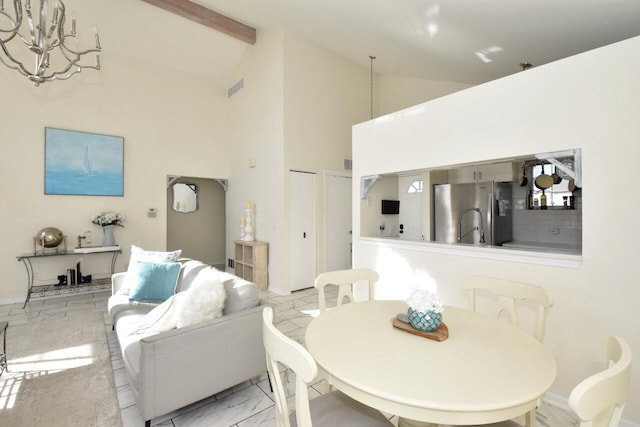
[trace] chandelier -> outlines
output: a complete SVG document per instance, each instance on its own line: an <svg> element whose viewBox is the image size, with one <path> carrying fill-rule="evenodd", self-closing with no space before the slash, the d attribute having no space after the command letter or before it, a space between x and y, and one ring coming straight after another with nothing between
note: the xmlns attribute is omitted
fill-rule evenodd
<svg viewBox="0 0 640 427"><path fill-rule="evenodd" d="M9 68L16 70L25 76L37 86L42 83L54 80L65 80L78 73L85 68L100 70L100 62L99 53L101 49L97 27L93 27L95 39L95 48L83 50L78 49L76 35L76 12L71 13L71 25L70 32L65 34L64 28L66 19L65 7L61 0L39 0L39 7L38 11L32 11L31 0L25 0L23 9L21 0L9 0L12 4L12 15L4 7L5 0L0 0L0 61ZM83 56L91 53L96 53L95 65L84 65L79 62ZM29 68L24 64L33 60L33 67Z"/></svg>

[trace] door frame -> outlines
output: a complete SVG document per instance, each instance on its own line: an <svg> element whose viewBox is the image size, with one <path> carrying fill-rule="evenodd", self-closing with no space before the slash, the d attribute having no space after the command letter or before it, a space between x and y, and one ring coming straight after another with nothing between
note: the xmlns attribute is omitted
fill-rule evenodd
<svg viewBox="0 0 640 427"><path fill-rule="evenodd" d="M313 209L309 212L312 212L312 237L314 241L312 247L313 254L312 257L313 272L310 278L310 287L313 287L313 282L317 274L318 268L317 254L318 252L318 216L317 212L318 204L318 174L314 172L293 169L289 169L289 186L290 190L289 205L289 211L290 217L289 221L290 225L289 246L290 253L289 278L289 283L288 287L290 292L302 289L298 287L294 288L294 278L292 273L295 262L293 259L293 246L292 221L293 221L292 212L293 207L297 202L294 198L293 190L291 191L292 185L293 173L313 176Z"/></svg>
<svg viewBox="0 0 640 427"><path fill-rule="evenodd" d="M353 177L351 171L341 171L325 169L323 172L323 206L324 210L323 225L323 240L324 244L323 251L323 272L327 272L327 256L328 250L327 239L328 235L327 218L328 205L327 200L328 200L327 193L327 183L328 175L334 175L351 178L352 179L351 186L351 197L349 201L351 210L351 223L352 241L353 239ZM350 265L353 266L352 252L350 254Z"/></svg>

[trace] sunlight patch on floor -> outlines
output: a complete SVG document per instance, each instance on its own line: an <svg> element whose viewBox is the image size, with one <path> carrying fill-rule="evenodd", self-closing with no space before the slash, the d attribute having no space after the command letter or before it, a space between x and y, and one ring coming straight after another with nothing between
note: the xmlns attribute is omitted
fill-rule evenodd
<svg viewBox="0 0 640 427"><path fill-rule="evenodd" d="M92 364L95 358L94 350L92 344L83 344L83 345L65 348L28 356L20 358L12 359L10 368L12 372L24 372L45 371L52 373L75 368Z"/></svg>

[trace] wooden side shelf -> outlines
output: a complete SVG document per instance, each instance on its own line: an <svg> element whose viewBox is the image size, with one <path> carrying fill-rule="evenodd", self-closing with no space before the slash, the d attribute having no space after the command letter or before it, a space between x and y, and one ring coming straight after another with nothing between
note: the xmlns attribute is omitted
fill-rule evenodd
<svg viewBox="0 0 640 427"><path fill-rule="evenodd" d="M263 290L267 289L268 285L268 243L260 241L244 242L246 241L234 241L235 245L235 274L244 279L256 283Z"/></svg>

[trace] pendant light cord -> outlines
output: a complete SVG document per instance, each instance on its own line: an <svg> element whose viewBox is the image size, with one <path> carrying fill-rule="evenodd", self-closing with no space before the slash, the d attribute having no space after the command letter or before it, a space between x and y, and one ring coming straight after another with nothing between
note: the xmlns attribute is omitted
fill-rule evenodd
<svg viewBox="0 0 640 427"><path fill-rule="evenodd" d="M377 58L374 56L369 55L370 61L370 111L370 118L373 119L373 61Z"/></svg>

